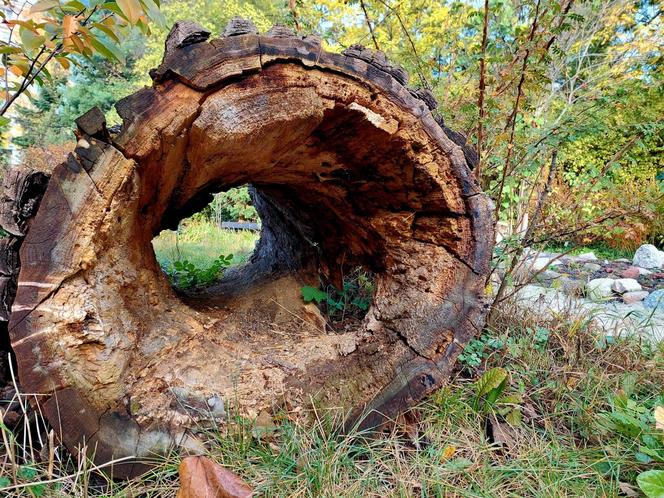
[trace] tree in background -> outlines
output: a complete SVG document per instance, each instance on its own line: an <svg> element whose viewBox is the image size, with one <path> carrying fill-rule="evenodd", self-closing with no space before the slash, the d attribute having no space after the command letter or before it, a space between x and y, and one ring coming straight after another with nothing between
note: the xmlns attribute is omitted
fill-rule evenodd
<svg viewBox="0 0 664 498"><path fill-rule="evenodd" d="M122 61L122 56L117 44L130 33L132 27L138 27L143 33L148 34L150 20L162 25L165 21L155 0L87 0L83 3L77 0L41 0L33 4L25 0L5 0L4 8L0 13L7 28L7 40L0 42L0 53L2 57L2 76L4 80L4 102L0 110L0 115L7 124L6 113L19 97L25 94L30 96L29 88L35 83L42 85L50 78L50 69L56 63L66 70L73 64L77 64L77 57L91 59L96 53L110 60Z"/></svg>
<svg viewBox="0 0 664 498"><path fill-rule="evenodd" d="M96 53L89 59L83 58L67 72L57 69L52 72L52 77L41 85L31 100L30 105L17 105L15 109L14 122L22 128L21 135L13 139L14 143L22 147L37 146L46 147L51 144L59 144L74 139L72 124L76 118L94 106L99 107L107 116L107 122L112 125L121 122L113 107L116 101L135 90L137 85L134 70L135 61L142 53L142 37L135 32L120 48L124 63L108 60Z"/></svg>

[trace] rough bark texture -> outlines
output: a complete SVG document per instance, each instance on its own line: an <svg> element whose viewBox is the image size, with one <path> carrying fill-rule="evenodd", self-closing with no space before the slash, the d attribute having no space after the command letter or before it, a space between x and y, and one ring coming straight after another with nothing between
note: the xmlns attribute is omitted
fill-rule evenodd
<svg viewBox="0 0 664 498"><path fill-rule="evenodd" d="M445 383L460 349L482 327L485 313L483 284L492 246L491 206L471 176L463 148L447 135L429 112L436 104L429 92L408 90L406 72L389 64L383 54L355 46L344 55L324 52L317 37L297 37L281 26L259 36L252 23L233 20L221 38L206 42L206 31L192 23L179 23L167 41L164 61L152 74L155 84L117 103L124 124L119 134L111 136L96 111L79 120L79 144L66 163L56 167L20 251L21 271L9 329L24 390L48 394L43 410L70 449L85 440L97 460L162 451L172 444L193 445L189 429L223 418L231 405L252 417L265 409L308 404L313 396L327 406L342 407L366 427L379 426ZM183 299L175 294L160 270L150 243L153 236L204 206L213 192L249 183L263 223L261 238L249 264L229 272L219 285ZM315 307L302 303L300 287L323 279L337 283L357 264L376 274L376 291L369 313L359 329L341 334L327 332ZM3 218L3 228L24 235L25 221ZM142 469L128 465L118 471L129 475Z"/></svg>

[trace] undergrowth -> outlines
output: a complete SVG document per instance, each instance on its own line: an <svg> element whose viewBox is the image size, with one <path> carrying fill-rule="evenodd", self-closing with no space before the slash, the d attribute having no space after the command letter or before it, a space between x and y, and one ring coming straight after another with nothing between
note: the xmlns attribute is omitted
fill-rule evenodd
<svg viewBox="0 0 664 498"><path fill-rule="evenodd" d="M240 474L256 491L256 496L359 497L463 496L470 497L537 496L640 496L636 477L646 471L664 469L664 431L655 427L654 409L664 404L664 349L633 338L608 338L595 335L584 322L541 322L507 309L482 337L485 345L474 362L463 361L451 382L413 410L410 425L398 424L393 432L370 438L356 432L343 436L334 431L342 415L334 411L315 410L308 413L277 413L268 430L236 415L225 426L204 433L210 457ZM48 451L23 452L21 440L7 446L13 433L2 427L5 448L0 476L6 496L45 496L168 497L176 494L179 454L158 458L156 467L142 478L129 482L113 482L92 471L89 463L75 461L58 447L56 460L49 472ZM45 485L48 478L61 481ZM8 446L15 456L9 458Z"/></svg>

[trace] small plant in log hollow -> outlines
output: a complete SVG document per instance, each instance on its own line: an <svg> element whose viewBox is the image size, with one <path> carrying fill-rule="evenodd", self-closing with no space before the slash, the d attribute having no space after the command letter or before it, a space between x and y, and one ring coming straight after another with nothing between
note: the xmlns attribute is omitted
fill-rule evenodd
<svg viewBox="0 0 664 498"><path fill-rule="evenodd" d="M206 286L220 279L223 274L223 269L231 265L233 254L221 255L217 258L207 267L199 267L186 259L173 262L171 267L164 270L173 286L180 289L186 289Z"/></svg>
<svg viewBox="0 0 664 498"><path fill-rule="evenodd" d="M342 290L328 284L324 290L309 286L302 286L301 291L303 300L308 303L314 302L323 309L330 321L335 322L342 322L346 319L363 319L371 304L374 287L373 275L365 271L361 268L357 268L348 276L344 278Z"/></svg>

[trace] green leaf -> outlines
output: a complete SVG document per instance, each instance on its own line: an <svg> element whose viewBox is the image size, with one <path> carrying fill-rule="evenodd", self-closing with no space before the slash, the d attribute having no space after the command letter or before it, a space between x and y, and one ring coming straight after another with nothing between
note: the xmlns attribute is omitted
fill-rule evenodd
<svg viewBox="0 0 664 498"><path fill-rule="evenodd" d="M37 470L31 467L25 466L21 466L18 471L17 473L18 477L23 478L21 479L31 480L36 478L38 474Z"/></svg>
<svg viewBox="0 0 664 498"><path fill-rule="evenodd" d="M19 30L22 45L29 51L31 51L41 47L44 44L45 40L44 36L35 34L34 32L21 26Z"/></svg>
<svg viewBox="0 0 664 498"><path fill-rule="evenodd" d="M160 10L158 5L152 0L141 0L143 5L144 6L149 18L155 22L161 27L166 27L166 20L164 15Z"/></svg>
<svg viewBox="0 0 664 498"><path fill-rule="evenodd" d="M482 396L486 395L506 381L508 375L505 369L497 367L486 371L477 382L476 387L477 396Z"/></svg>
<svg viewBox="0 0 664 498"><path fill-rule="evenodd" d="M7 54L20 53L22 52L20 48L19 47L15 47L4 44L0 46L0 54Z"/></svg>
<svg viewBox="0 0 664 498"><path fill-rule="evenodd" d="M314 301L317 303L321 303L323 300L327 299L327 294L319 289L309 286L303 286L301 289L301 293L304 301L308 303Z"/></svg>
<svg viewBox="0 0 664 498"><path fill-rule="evenodd" d="M0 116L0 127L5 126L9 124L11 120L8 118L4 116Z"/></svg>
<svg viewBox="0 0 664 498"><path fill-rule="evenodd" d="M83 3L77 0L70 0L64 5L78 12L86 10L87 8Z"/></svg>
<svg viewBox="0 0 664 498"><path fill-rule="evenodd" d="M93 23L92 26L104 32L105 34L116 42L120 43L120 40L116 33L108 26L105 25L101 23Z"/></svg>
<svg viewBox="0 0 664 498"><path fill-rule="evenodd" d="M456 471L460 471L465 469L473 465L472 461L466 458L462 457L458 457L445 463L443 467L449 470Z"/></svg>
<svg viewBox="0 0 664 498"><path fill-rule="evenodd" d="M120 51L114 45L110 44L105 44L98 38L94 36L90 35L87 38L97 52L107 59L112 61L123 62L124 58Z"/></svg>
<svg viewBox="0 0 664 498"><path fill-rule="evenodd" d="M664 470L651 470L642 473L637 476L637 483L639 487L648 498L664 498Z"/></svg>
<svg viewBox="0 0 664 498"><path fill-rule="evenodd" d="M9 486L13 483L12 482L9 478L5 477L0 477L0 490Z"/></svg>

